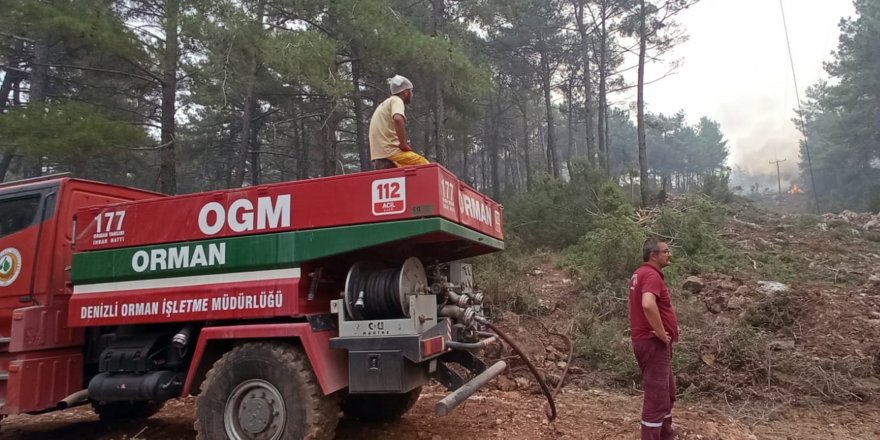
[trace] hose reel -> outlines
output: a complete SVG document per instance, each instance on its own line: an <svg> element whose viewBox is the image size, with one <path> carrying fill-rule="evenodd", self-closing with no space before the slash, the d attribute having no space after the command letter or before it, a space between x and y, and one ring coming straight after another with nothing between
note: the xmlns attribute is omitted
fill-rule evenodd
<svg viewBox="0 0 880 440"><path fill-rule="evenodd" d="M347 274L345 288L345 305L348 315L356 320L394 319L408 317L409 311L409 295L425 292L428 284L424 266L418 258L410 257L399 267L387 267L374 262L362 261L353 265Z"/></svg>

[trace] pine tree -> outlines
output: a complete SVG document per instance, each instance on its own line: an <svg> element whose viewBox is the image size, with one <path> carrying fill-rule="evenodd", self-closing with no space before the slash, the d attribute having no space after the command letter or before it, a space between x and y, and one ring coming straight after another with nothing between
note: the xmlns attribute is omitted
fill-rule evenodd
<svg viewBox="0 0 880 440"><path fill-rule="evenodd" d="M880 51L880 3L872 0L855 0L857 17L841 20L839 43L831 62L826 64L826 70L833 80L817 84L808 91L804 106L795 122L805 133L806 143L801 142L801 173L807 177L801 180L810 182L806 148L810 147L817 188L811 188L824 198L823 208L841 209L846 206L857 209L880 210L880 151L880 131L876 122L880 109L880 66L877 62L877 55Z"/></svg>

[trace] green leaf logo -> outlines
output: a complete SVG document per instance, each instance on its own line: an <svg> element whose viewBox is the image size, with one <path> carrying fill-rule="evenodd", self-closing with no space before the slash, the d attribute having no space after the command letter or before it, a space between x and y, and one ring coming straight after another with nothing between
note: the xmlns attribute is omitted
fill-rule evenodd
<svg viewBox="0 0 880 440"><path fill-rule="evenodd" d="M0 251L0 287L5 287L11 285L17 278L20 272L21 266L21 254L16 248L7 248Z"/></svg>

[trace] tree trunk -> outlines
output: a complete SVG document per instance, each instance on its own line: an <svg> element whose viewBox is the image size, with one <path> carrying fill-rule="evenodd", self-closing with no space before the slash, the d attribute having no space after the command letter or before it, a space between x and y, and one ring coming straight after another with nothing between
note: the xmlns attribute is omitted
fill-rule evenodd
<svg viewBox="0 0 880 440"><path fill-rule="evenodd" d="M177 73L179 58L179 44L178 25L180 9L180 0L166 0L165 5L166 12L165 23L165 45L162 63L162 93L161 116L161 139L159 181L159 191L166 194L176 194L176 166L175 147L176 125L175 120L176 106Z"/></svg>
<svg viewBox="0 0 880 440"><path fill-rule="evenodd" d="M22 79L20 74L16 71L6 70L2 83L0 86L0 112L5 110L9 102L9 97L13 90L16 83L18 83Z"/></svg>
<svg viewBox="0 0 880 440"><path fill-rule="evenodd" d="M240 188L244 184L247 167L248 153L250 149L251 141L251 134L256 106L255 85L260 63L259 56L255 47L251 56L246 79L246 84L245 97L243 105L241 132L239 140L239 145L238 160L234 172L233 187ZM257 14L256 21L259 25L262 32L265 1L260 1L257 6ZM255 164L252 163L252 169Z"/></svg>
<svg viewBox="0 0 880 440"><path fill-rule="evenodd" d="M223 182L220 188L233 188L235 176L234 173L235 167L237 162L235 157L236 151L232 148L226 161L222 165L218 167L216 182ZM233 145L235 140L239 134L241 129L240 125L234 125L230 127L228 135L229 145Z"/></svg>
<svg viewBox="0 0 880 440"><path fill-rule="evenodd" d="M593 102L591 76L591 66L589 50L589 37L583 15L586 0L576 0L576 18L577 26L581 41L580 42L581 56L583 63L583 79L585 98L585 112L586 144L587 154L591 162L595 162L595 137L593 123Z"/></svg>
<svg viewBox="0 0 880 440"><path fill-rule="evenodd" d="M336 134L337 128L340 118L339 114L336 110L333 102L328 100L326 103L326 111L320 131L320 139L321 149L323 153L323 160L324 166L322 176L329 176L336 175L337 165L337 141Z"/></svg>
<svg viewBox="0 0 880 440"><path fill-rule="evenodd" d="M547 143L546 147L548 164L548 170L553 177L559 177L559 169L558 160L555 147L553 111L551 97L551 79L550 64L546 50L542 49L540 53L541 72L542 86L544 97L547 126Z"/></svg>
<svg viewBox="0 0 880 440"><path fill-rule="evenodd" d="M248 81L243 111L241 118L241 131L239 137L238 159L233 172L232 188L241 188L244 183L251 137L251 129L256 101L253 93L254 85L252 79Z"/></svg>
<svg viewBox="0 0 880 440"><path fill-rule="evenodd" d="M261 174L260 153L261 148L260 143L260 133L262 126L260 122L253 124L251 131L250 139L251 157L251 184L255 186L259 185L262 180Z"/></svg>
<svg viewBox="0 0 880 440"><path fill-rule="evenodd" d="M424 149L424 155L429 158L432 153L433 149L431 139L432 130L427 128L422 131L423 138L422 145ZM416 132L414 126L410 125L410 127L412 130L412 136L414 139Z"/></svg>
<svg viewBox="0 0 880 440"><path fill-rule="evenodd" d="M297 180L298 178L298 155L301 150L299 128L300 126L299 121L295 121L291 124L290 143L290 158L294 160L292 166L288 166L290 161L285 160L285 172L282 176L282 181ZM292 111L294 117L298 117L298 111L295 107Z"/></svg>
<svg viewBox="0 0 880 440"><path fill-rule="evenodd" d="M519 159L519 148L517 136L512 135L511 144L508 155L507 167L511 168L511 186L510 190L517 191L523 185L521 165Z"/></svg>
<svg viewBox="0 0 880 440"><path fill-rule="evenodd" d="M11 148L2 154L2 158L0 158L0 182L3 182L13 159L15 156L15 148Z"/></svg>
<svg viewBox="0 0 880 440"><path fill-rule="evenodd" d="M43 104L46 100L46 91L48 84L47 66L49 59L49 52L48 43L45 37L41 36L35 41L34 48L34 63L31 70L30 79L29 97L28 104Z"/></svg>
<svg viewBox="0 0 880 440"><path fill-rule="evenodd" d="M604 157L604 163L601 164L605 170L606 174L610 173L609 159L610 153L608 147L606 130L607 116L607 53L608 35L606 26L607 14L607 9L606 0L601 0L601 33L599 45L600 50L599 65L599 99L597 123L597 129L598 149L600 153L600 157Z"/></svg>
<svg viewBox="0 0 880 440"><path fill-rule="evenodd" d="M493 95L490 102L490 108L491 114L488 122L491 124L491 135L488 147L488 160L490 168L491 182L491 193L494 200L499 200L500 196L499 165L500 158L498 152L499 133L500 103L499 104L500 95L497 100Z"/></svg>
<svg viewBox="0 0 880 440"><path fill-rule="evenodd" d="M529 131L527 103L523 103L520 107L522 115L522 124L524 141L523 146L523 156L526 179L526 188L530 190L532 186L531 181L531 176L532 174L529 151Z"/></svg>
<svg viewBox="0 0 880 440"><path fill-rule="evenodd" d="M306 119L302 117L300 118L299 139L299 146L297 166L297 179L305 179L309 177L309 156L310 158L306 125Z"/></svg>
<svg viewBox="0 0 880 440"><path fill-rule="evenodd" d="M468 150L467 143L466 143L464 148L461 149L462 155L461 161L462 161L461 171L460 179L465 182L468 182L469 170L468 168L469 164L468 160L470 155Z"/></svg>
<svg viewBox="0 0 880 440"><path fill-rule="evenodd" d="M22 79L22 75L15 71L6 70L2 84L0 84L0 114L4 113L9 101L9 96L17 86ZM13 159L15 156L16 147L11 147L4 151L0 160L0 182L3 182Z"/></svg>
<svg viewBox="0 0 880 440"><path fill-rule="evenodd" d="M16 82L13 86L12 98L13 100L13 106L17 107L22 105L21 100L21 87L20 82Z"/></svg>
<svg viewBox="0 0 880 440"><path fill-rule="evenodd" d="M640 0L639 5L639 48L637 94L637 122L640 174L640 193L642 206L648 206L649 198L649 190L648 167L646 149L646 139L644 115L644 75L647 37L646 33L646 11L645 0Z"/></svg>
<svg viewBox="0 0 880 440"><path fill-rule="evenodd" d="M570 76L569 80L566 99L567 101L567 114L568 122L567 126L568 142L568 149L566 162L570 178L573 172L572 167L573 159L576 150L575 145L573 124L574 126L574 120L573 115L574 107L572 102L573 98L574 76Z"/></svg>
<svg viewBox="0 0 880 440"><path fill-rule="evenodd" d="M506 138L504 144L502 147L502 153L504 168L503 172L502 189L501 193L506 194L510 192L512 186L513 174L514 173L513 168L514 163L510 162L511 154L511 149L507 139ZM501 198L497 198L494 200L498 200Z"/></svg>
<svg viewBox="0 0 880 440"><path fill-rule="evenodd" d="M489 180L488 173L487 153L487 149L483 148L480 153L481 165L481 174L480 185L475 187L481 192L486 192L486 184Z"/></svg>
<svg viewBox="0 0 880 440"><path fill-rule="evenodd" d="M479 166L480 166L479 154L477 151L475 155L474 153L474 158L472 162L472 175L470 181L467 182L469 185L476 188L478 179L479 179L480 170Z"/></svg>
<svg viewBox="0 0 880 440"><path fill-rule="evenodd" d="M434 103L432 112L434 117L434 149L436 153L436 160L442 164L446 164L448 155L447 151L445 131L445 113L444 90L443 80L441 75L435 75L433 87ZM431 0L432 6L432 14L431 18L432 26L432 37L438 38L440 29L444 24L445 0Z"/></svg>
<svg viewBox="0 0 880 440"><path fill-rule="evenodd" d="M37 107L45 104L48 85L48 72L47 65L49 62L49 51L48 36L42 34L36 38L34 46L34 63L31 70L30 79L30 85L28 99L28 106ZM23 169L24 178L37 177L42 174L42 157L39 155L35 155L26 159Z"/></svg>
<svg viewBox="0 0 880 440"><path fill-rule="evenodd" d="M355 45L352 45L352 50L355 60L352 61L352 80L353 86L354 116L355 122L357 149L359 156L360 169L363 171L371 170L370 151L368 137L368 130L365 123L364 104L361 94L361 64L359 60L359 53Z"/></svg>
<svg viewBox="0 0 880 440"><path fill-rule="evenodd" d="M435 88L434 92L435 98L433 113L434 117L434 138L436 157L437 163L446 164L447 160L447 149L445 131L445 112L444 93L441 81L435 81Z"/></svg>

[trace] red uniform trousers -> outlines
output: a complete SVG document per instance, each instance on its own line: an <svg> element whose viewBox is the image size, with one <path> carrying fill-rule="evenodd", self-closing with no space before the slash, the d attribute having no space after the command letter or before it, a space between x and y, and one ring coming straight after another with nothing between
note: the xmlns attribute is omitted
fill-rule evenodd
<svg viewBox="0 0 880 440"><path fill-rule="evenodd" d="M672 352L672 344L666 344L657 338L639 340L633 340L633 350L642 374L644 395L643 407L641 419L641 440L674 440L674 433L672 427L672 416L671 412L676 394L675 381L671 366Z"/></svg>

